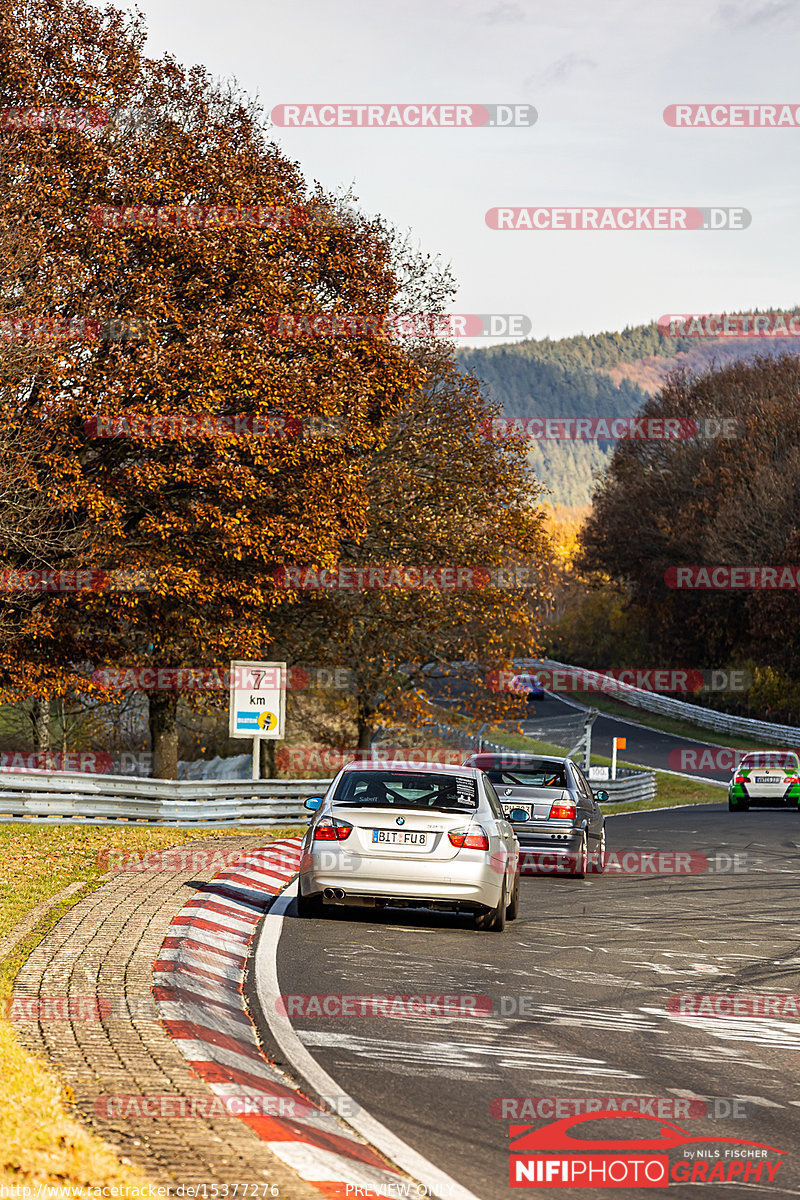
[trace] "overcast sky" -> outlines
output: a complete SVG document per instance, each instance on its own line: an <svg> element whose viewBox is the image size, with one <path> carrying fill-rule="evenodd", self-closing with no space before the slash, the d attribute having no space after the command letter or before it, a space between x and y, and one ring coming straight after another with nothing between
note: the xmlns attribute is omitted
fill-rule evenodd
<svg viewBox="0 0 800 1200"><path fill-rule="evenodd" d="M268 110L281 103L526 103L536 106L539 121L530 128L377 129L373 128L273 129L285 154L328 190L352 188L364 210L382 214L451 266L460 285L452 311L462 313L517 312L531 317L533 337L553 337L621 328L673 313L795 306L800 300L797 270L798 215L796 207L800 128L669 128L661 115L669 103L774 103L800 106L800 6L792 0L712 0L708 4L580 0L560 4L534 0L287 0L139 0L149 23L148 53L172 52L183 64L203 63L215 77L233 77ZM732 231L493 231L484 222L487 209L505 205L741 205L753 213L750 228Z"/></svg>

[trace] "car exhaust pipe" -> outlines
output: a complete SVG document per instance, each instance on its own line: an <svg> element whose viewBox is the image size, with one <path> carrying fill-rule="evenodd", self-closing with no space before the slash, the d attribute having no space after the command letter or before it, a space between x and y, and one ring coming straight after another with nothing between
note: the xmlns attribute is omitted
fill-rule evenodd
<svg viewBox="0 0 800 1200"><path fill-rule="evenodd" d="M328 887L323 890L323 896L329 900L335 899L342 900L345 896L344 890L340 888L332 888Z"/></svg>

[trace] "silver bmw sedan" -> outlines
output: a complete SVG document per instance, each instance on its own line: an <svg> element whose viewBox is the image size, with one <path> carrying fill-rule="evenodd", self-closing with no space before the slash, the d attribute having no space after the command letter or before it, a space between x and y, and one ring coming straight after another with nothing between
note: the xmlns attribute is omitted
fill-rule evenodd
<svg viewBox="0 0 800 1200"><path fill-rule="evenodd" d="M338 773L325 796L308 799L305 806L315 813L303 841L299 873L297 907L300 917L322 916L328 906L410 907L469 912L477 929L502 931L506 920L517 917L519 898L519 841L483 771L470 768L423 765L386 767L373 764L349 763Z"/></svg>

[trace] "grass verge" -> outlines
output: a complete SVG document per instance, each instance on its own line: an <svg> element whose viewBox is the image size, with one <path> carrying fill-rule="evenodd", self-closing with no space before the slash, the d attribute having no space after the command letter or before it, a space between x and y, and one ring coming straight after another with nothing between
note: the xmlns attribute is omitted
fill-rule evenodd
<svg viewBox="0 0 800 1200"><path fill-rule="evenodd" d="M0 825L0 938L9 933L35 905L56 895L75 880L84 883L83 889L49 910L31 933L10 952L0 965L0 1005L11 996L14 978L25 959L68 910L98 884L106 870L103 853L139 854L175 846L201 838L249 834L263 836L265 841L298 833L298 829L182 829L106 826L40 826ZM10 1020L0 1019L0 1068L4 1102L0 1109L0 1182L18 1185L64 1187L78 1189L122 1187L140 1188L144 1197L150 1195L147 1177L88 1130L70 1113L71 1090L47 1064L28 1055L16 1040Z"/></svg>

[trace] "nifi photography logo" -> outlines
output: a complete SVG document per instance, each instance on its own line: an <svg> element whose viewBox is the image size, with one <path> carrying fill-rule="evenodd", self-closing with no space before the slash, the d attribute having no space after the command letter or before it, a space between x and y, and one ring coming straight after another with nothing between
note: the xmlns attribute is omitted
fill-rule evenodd
<svg viewBox="0 0 800 1200"><path fill-rule="evenodd" d="M679 1126L640 1113L611 1109L599 1112L574 1115L541 1127L513 1124L509 1126L510 1152L510 1187L552 1188L579 1187L606 1188L666 1188L672 1183L724 1183L767 1184L773 1182L782 1164L783 1150L757 1142L704 1134L695 1136ZM622 1137L617 1121L640 1122L641 1137ZM593 1137L584 1137L573 1127L591 1123ZM599 1136L594 1130L601 1120L606 1127Z"/></svg>

